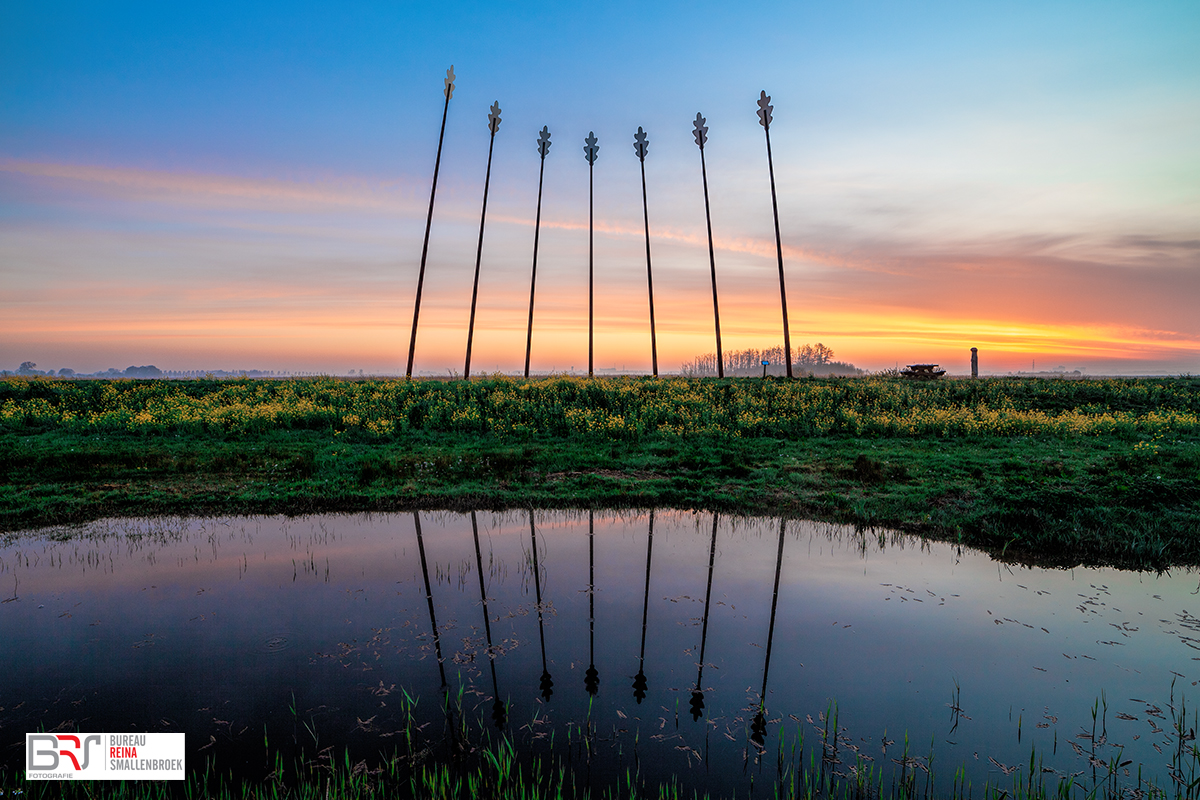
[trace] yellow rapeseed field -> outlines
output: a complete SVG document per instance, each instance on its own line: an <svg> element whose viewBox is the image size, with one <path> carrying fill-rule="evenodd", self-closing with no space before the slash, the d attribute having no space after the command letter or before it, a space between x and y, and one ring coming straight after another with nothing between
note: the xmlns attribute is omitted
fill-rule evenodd
<svg viewBox="0 0 1200 800"><path fill-rule="evenodd" d="M799 436L838 433L878 436L1147 436L1200 430L1200 399L1190 381L1150 380L1051 381L1000 379L915 383L886 378L777 381L746 379L595 379L560 377L538 380L493 377L475 381L346 380L329 378L294 380L86 381L10 378L0 381L0 425L5 429L50 429L91 432L248 434L277 429L324 429L383 437L401 436L418 431L524 437L542 434L603 438L634 438L642 436Z"/></svg>

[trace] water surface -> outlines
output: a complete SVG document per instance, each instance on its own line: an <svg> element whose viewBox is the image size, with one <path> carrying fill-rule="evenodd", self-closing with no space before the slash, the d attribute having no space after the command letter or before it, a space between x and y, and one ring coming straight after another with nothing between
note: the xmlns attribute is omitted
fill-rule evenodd
<svg viewBox="0 0 1200 800"><path fill-rule="evenodd" d="M1003 565L983 554L892 534L864 534L825 524L661 511L650 513L529 512L120 521L90 524L77 539L57 543L41 531L16 535L0 552L0 744L9 773L21 770L23 734L36 730L185 731L192 765L207 756L249 775L261 769L264 734L275 748L313 755L332 745L368 759L388 751L409 722L403 693L416 697L415 724L441 725L443 691L462 698L463 714L536 750L580 730L594 737L588 779L603 782L636 766L644 776L741 794L774 778L774 752L803 733L806 747L818 747L828 712L837 712L838 771L846 772L859 757L890 768L901 758L906 734L914 757L935 752L935 772L945 786L960 765L977 785L1027 767L1032 747L1057 774L1091 773L1090 756L1131 760L1164 783L1174 739L1170 722L1200 678L1200 588L1193 574L1152 575L1101 569L1047 570Z"/></svg>

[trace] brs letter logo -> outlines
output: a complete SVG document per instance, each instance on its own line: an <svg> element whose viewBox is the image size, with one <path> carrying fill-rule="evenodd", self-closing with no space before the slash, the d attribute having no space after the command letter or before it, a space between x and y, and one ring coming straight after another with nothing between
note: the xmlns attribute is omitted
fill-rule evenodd
<svg viewBox="0 0 1200 800"><path fill-rule="evenodd" d="M76 771L82 771L88 767L90 759L90 749L93 744L101 746L101 735L88 735L81 740L79 735L30 734L27 738L27 771L57 771L60 765L60 757L67 759ZM36 749L39 743L49 744L50 749ZM82 754L82 761L78 758Z"/></svg>

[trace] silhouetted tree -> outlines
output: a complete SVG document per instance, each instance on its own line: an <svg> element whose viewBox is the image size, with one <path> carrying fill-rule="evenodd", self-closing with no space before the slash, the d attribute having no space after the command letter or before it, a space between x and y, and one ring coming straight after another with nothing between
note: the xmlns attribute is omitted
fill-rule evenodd
<svg viewBox="0 0 1200 800"><path fill-rule="evenodd" d="M745 376L762 375L762 361L768 361L771 368L780 368L784 366L785 352L784 347L773 347L760 350L753 348L725 353L725 366L728 374ZM832 372L854 374L861 372L851 364L834 361L834 351L821 343L813 345L804 344L796 353L796 359L792 365L795 370L812 371L816 368L830 368ZM716 353L698 356L691 362L681 365L682 374L692 377L711 376L717 374Z"/></svg>

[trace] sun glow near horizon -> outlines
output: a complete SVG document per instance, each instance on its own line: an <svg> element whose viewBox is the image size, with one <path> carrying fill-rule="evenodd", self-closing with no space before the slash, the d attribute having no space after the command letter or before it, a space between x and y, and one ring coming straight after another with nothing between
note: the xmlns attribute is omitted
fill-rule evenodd
<svg viewBox="0 0 1200 800"><path fill-rule="evenodd" d="M94 264L8 305L10 359L40 346L57 365L91 371L126 362L159 362L167 369L246 368L340 372L356 367L375 373L397 373L404 360L412 311L418 208L394 188L388 193L350 181L314 183L56 164L17 164L0 161L0 170L49 182L60 191L101 197L174 218L178 231L122 230L116 225L79 232L68 242L33 224L4 239L13 263L39 256L48 264ZM908 253L885 261L878 253L845 252L835 257L788 245L785 250L793 347L820 342L833 348L837 358L871 370L913 361L936 361L963 372L971 345L982 350L986 372L1024 370L1031 356L1080 364L1184 363L1200 351L1200 333L1154 328L1151 319L1104 323L1085 318L1049 324L1028 302L1010 302L996 290L1009 276L985 286L991 315L963 314L975 289L954 284L954 272L976 285L982 272L956 259L936 294L899 303L869 288L882 280L928 282L930 266ZM535 314L533 370L587 370L586 220L561 217L544 222L542 274ZM597 223L598 271L596 286L596 367L649 372L649 336L642 230L625 221ZM668 372L715 348L706 240L696 228L652 229L661 370ZM518 369L523 359L532 219L499 213L489 221L476 332L475 371ZM774 241L747 236L717 237L716 244L724 347L728 350L780 346L782 338ZM435 238L417 352L417 371L437 374L461 371L465 340L472 219L453 207L438 218L453 233ZM304 225L304 217L332 206L356 211L325 218L321 226ZM213 211L229 213L273 206L272 218L207 216ZM293 264L283 279L262 261ZM135 280L114 280L110 266L118 264ZM399 216L410 232L404 240L391 229ZM1021 269L1038 269L1036 257Z"/></svg>
<svg viewBox="0 0 1200 800"><path fill-rule="evenodd" d="M146 362L178 370L259 368L283 371L395 373L405 362L441 107L441 70L455 62L458 86L448 114L416 356L417 370L440 375L462 369L488 134L485 113L497 97L505 110L495 145L472 369L512 371L523 364L538 166L536 132L550 127L532 352L534 371L587 369L587 179L582 138L595 130L596 367L650 371L642 197L631 132L641 125L651 134L646 173L661 371L670 371L715 347L699 157L690 132L698 107L708 120L707 165L724 347L731 350L782 345L778 268L763 136L753 112L760 88L774 96L773 142L792 345L824 343L841 359L871 370L928 360L965 372L973 345L985 372L1025 371L1037 363L1098 372L1180 373L1200 369L1200 251L1194 221L1200 217L1200 123L1192 102L1200 88L1199 13L1180 8L1076 10L1020 2L1004 10L943 7L903 12L875 3L870 14L782 5L734 11L715 4L686 19L666 9L640 9L641 26L604 14L580 28L582 9L547 9L528 19L482 4L452 32L428 9L391 9L370 26L320 8L287 17L244 9L243 27L218 33L212 21L166 11L125 17L76 8L56 30L31 6L8 25L0 141L0 370L28 361L86 372ZM475 46L500 31L543 46L518 53ZM182 47L150 48L169 29ZM714 44L700 63L693 56L697 40ZM571 67L587 56L587 82Z"/></svg>
<svg viewBox="0 0 1200 800"><path fill-rule="evenodd" d="M119 212L104 226L89 226L64 241L50 225L27 224L2 242L8 263L40 262L74 274L27 287L20 301L7 304L9 360L41 347L60 365L95 370L126 361L160 361L170 369L255 367L339 372L354 364L378 373L396 372L406 352L421 212L411 189L371 187L351 180L284 181L118 168L6 161L0 170L69 196L108 200L127 215L146 210L171 224L122 226ZM1185 364L1200 351L1200 332L1155 327L1156 313L1106 323L1074 310L1062 322L1047 322L1043 310L1009 286L1013 275L1046 269L1043 254L1007 255L1002 273L989 279L990 253L923 257L909 249L830 252L789 244L784 247L793 343L826 343L839 358L873 370L900 362L935 360L962 371L971 345L982 349L990 372L1023 369L1030 355L1079 364ZM543 224L542 267L535 314L534 371L586 369L586 219L571 218L562 207ZM605 368L650 371L643 230L623 219L597 221L596 358ZM706 240L701 228L652 227L661 369L669 371L715 348ZM501 211L489 220L476 333L475 363L506 372L519 367L523 356L532 219ZM461 204L438 211L417 355L418 371L441 373L462 369L474 220ZM774 245L770 238L715 235L725 349L773 347L783 343ZM980 295L986 297L987 315L963 313ZM1058 256L1053 267L1069 272L1089 268ZM889 297L883 285L906 286L905 296Z"/></svg>

